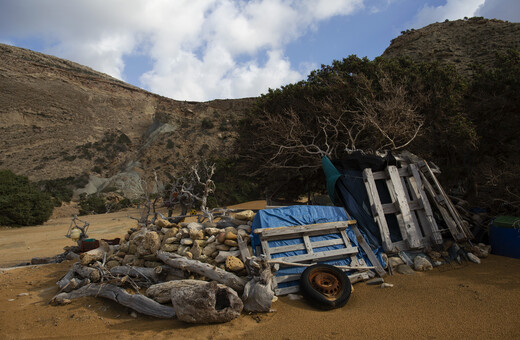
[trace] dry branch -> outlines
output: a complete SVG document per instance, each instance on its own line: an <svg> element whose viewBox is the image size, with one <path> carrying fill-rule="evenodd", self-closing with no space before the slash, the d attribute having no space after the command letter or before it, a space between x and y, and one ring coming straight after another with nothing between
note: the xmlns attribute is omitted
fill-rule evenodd
<svg viewBox="0 0 520 340"><path fill-rule="evenodd" d="M162 305L155 301L143 295L139 294L131 295L121 288L110 284L98 284L92 283L69 293L61 293L52 298L51 303L56 305L67 304L72 299L83 297L101 297L110 299L122 305L130 308L140 313L151 316L161 318L173 318L175 315L175 310L171 307Z"/></svg>
<svg viewBox="0 0 520 340"><path fill-rule="evenodd" d="M194 260L189 259L176 254L172 254L158 250L157 255L158 258L171 267L190 271L204 276L209 279L214 280L230 287L238 292L242 292L244 288L246 281L231 273L209 264Z"/></svg>

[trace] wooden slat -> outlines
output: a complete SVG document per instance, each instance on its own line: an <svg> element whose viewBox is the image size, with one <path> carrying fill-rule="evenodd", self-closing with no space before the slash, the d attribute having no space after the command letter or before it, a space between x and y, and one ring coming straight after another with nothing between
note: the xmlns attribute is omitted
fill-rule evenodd
<svg viewBox="0 0 520 340"><path fill-rule="evenodd" d="M336 249L323 252L318 252L310 254L307 254L292 256L277 258L277 260L291 262L295 263L299 262L310 261L322 261L329 260L334 258L343 257L346 255L354 254L358 252L357 247L350 247L348 248Z"/></svg>
<svg viewBox="0 0 520 340"><path fill-rule="evenodd" d="M417 216L417 209L414 210L410 208L411 198L410 190L408 190L407 179L410 177L402 177L401 175L400 180L401 178L401 184L404 190L404 192L408 206L410 210L410 212L414 226L415 226L415 230L421 239L425 238L424 237L424 234L420 226L419 220ZM419 206L420 206L417 201L413 202Z"/></svg>
<svg viewBox="0 0 520 340"><path fill-rule="evenodd" d="M274 239L274 237L290 235L296 237L295 235L300 234L305 234L310 236L309 233L315 234L319 233L323 234L330 230L330 233L338 232L340 231L334 231L334 229L340 230L348 228L349 225L357 223L355 220L351 220L347 221L343 221L324 223L297 226L293 226L272 228L265 228L255 229L254 233L261 235L265 238Z"/></svg>
<svg viewBox="0 0 520 340"><path fill-rule="evenodd" d="M268 244L269 243L265 240L261 239L261 243L263 252L269 260L270 258L271 260L271 255L270 250Z"/></svg>
<svg viewBox="0 0 520 340"><path fill-rule="evenodd" d="M392 214L399 213L400 209L396 203L391 203L381 204L384 214ZM422 209L422 205L420 201L416 200L411 200L408 202L409 208L412 212L413 211ZM403 176L400 178L404 180Z"/></svg>
<svg viewBox="0 0 520 340"><path fill-rule="evenodd" d="M387 275L384 269L381 264L364 238L360 232L356 224L350 227L354 232L359 245L367 255L368 258L372 264L375 268L376 272L381 276Z"/></svg>
<svg viewBox="0 0 520 340"><path fill-rule="evenodd" d="M388 174L384 171L381 171L377 172L373 172L374 181L375 180L384 180L388 179ZM399 176L404 177L409 175L408 172L409 171L405 168L399 168L398 170Z"/></svg>
<svg viewBox="0 0 520 340"><path fill-rule="evenodd" d="M392 248L392 243L388 227L384 213L379 196L374 178L371 170L372 169L368 168L363 170L363 177L365 185L368 195L370 204L373 208L373 217L379 228L380 234L382 239L383 247L385 251L390 251Z"/></svg>
<svg viewBox="0 0 520 340"><path fill-rule="evenodd" d="M295 251L300 250L304 250L306 249L305 244L301 243L302 244L298 244L282 246L270 247L270 253L271 255L284 252ZM339 239L332 239L328 240L311 242L312 248L316 248L328 246L332 246L341 244L345 244L343 240L338 238Z"/></svg>
<svg viewBox="0 0 520 340"><path fill-rule="evenodd" d="M313 248L310 241L309 236L305 235L303 237L304 244L308 254L310 254L314 253Z"/></svg>
<svg viewBox="0 0 520 340"><path fill-rule="evenodd" d="M388 166L386 170L389 176L387 183L389 191L393 201L398 203L400 211L400 213L396 215L403 239L407 241L410 248L419 248L423 246L420 236L417 231L411 215L411 212L408 206L406 197L397 168L394 166Z"/></svg>
<svg viewBox="0 0 520 340"><path fill-rule="evenodd" d="M418 170L416 164L410 164L409 169L412 176L408 178L413 197L413 199L420 200L422 204L423 209L417 212L420 220L421 220L421 224L424 228L425 236L429 237L432 242L436 244L443 244L443 239L438 226L434 217L432 209L426 194L423 189L422 181Z"/></svg>

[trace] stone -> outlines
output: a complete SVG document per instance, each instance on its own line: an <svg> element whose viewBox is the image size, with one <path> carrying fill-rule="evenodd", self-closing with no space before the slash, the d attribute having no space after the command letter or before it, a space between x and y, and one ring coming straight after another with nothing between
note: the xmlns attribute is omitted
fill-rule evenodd
<svg viewBox="0 0 520 340"><path fill-rule="evenodd" d="M141 267L144 266L145 261L144 259L136 258L135 258L133 262L133 266Z"/></svg>
<svg viewBox="0 0 520 340"><path fill-rule="evenodd" d="M201 254L202 254L202 250L198 243L194 243L190 250L190 253L194 256L191 258L198 260Z"/></svg>
<svg viewBox="0 0 520 340"><path fill-rule="evenodd" d="M147 255L146 255L143 257L145 261L157 261L157 257L155 253Z"/></svg>
<svg viewBox="0 0 520 340"><path fill-rule="evenodd" d="M233 227L237 226L230 220L232 219L224 219L226 220L221 220L217 222L216 226L218 227L216 228L220 228L222 229L228 227Z"/></svg>
<svg viewBox="0 0 520 340"><path fill-rule="evenodd" d="M137 245L134 243L130 243L128 251L129 254L136 254L137 252Z"/></svg>
<svg viewBox="0 0 520 340"><path fill-rule="evenodd" d="M226 251L220 251L216 257L215 260L217 263L222 263L226 261L227 257L232 256L240 256L240 251L232 251L234 252Z"/></svg>
<svg viewBox="0 0 520 340"><path fill-rule="evenodd" d="M124 266L128 265L132 265L136 256L134 255L127 255L123 258L122 265Z"/></svg>
<svg viewBox="0 0 520 340"><path fill-rule="evenodd" d="M147 232L144 237L143 244L145 248L146 249L151 253L155 254L160 248L161 246L161 241L159 236L157 232L151 231L152 232Z"/></svg>
<svg viewBox="0 0 520 340"><path fill-rule="evenodd" d="M366 282L367 285L379 285L383 283L384 283L384 279L379 277L378 278L374 278L367 281Z"/></svg>
<svg viewBox="0 0 520 340"><path fill-rule="evenodd" d="M182 244L180 245L191 245L193 244L193 240L189 238L183 238L180 243Z"/></svg>
<svg viewBox="0 0 520 340"><path fill-rule="evenodd" d="M227 270L235 272L239 271L245 268L244 263L240 259L235 256L228 256L225 261L225 265Z"/></svg>
<svg viewBox="0 0 520 340"><path fill-rule="evenodd" d="M238 230L234 227L227 227L223 230L227 233L232 232L230 233L237 234Z"/></svg>
<svg viewBox="0 0 520 340"><path fill-rule="evenodd" d="M207 244L205 240L194 240L194 245L195 243L197 244L202 248L206 246L206 244Z"/></svg>
<svg viewBox="0 0 520 340"><path fill-rule="evenodd" d="M222 284L217 284L215 281L207 283L200 280L201 284L193 284L171 290L171 299L173 307L179 320L190 323L219 323L231 321L239 316L243 308L243 302L234 290Z"/></svg>
<svg viewBox="0 0 520 340"><path fill-rule="evenodd" d="M235 214L235 219L249 221L253 221L255 214L252 210L244 210L246 211L242 211Z"/></svg>
<svg viewBox="0 0 520 340"><path fill-rule="evenodd" d="M130 239L130 234L125 234L124 239L124 240L129 241Z"/></svg>
<svg viewBox="0 0 520 340"><path fill-rule="evenodd" d="M433 260L431 261L439 261L437 260L441 259L441 255L440 252L435 251L431 251L426 254Z"/></svg>
<svg viewBox="0 0 520 340"><path fill-rule="evenodd" d="M226 240L225 239L224 244L229 246L232 247L237 247L238 245L237 241L233 240Z"/></svg>
<svg viewBox="0 0 520 340"><path fill-rule="evenodd" d="M177 251L177 254L182 255L186 254L184 253L191 247L184 245L180 245Z"/></svg>
<svg viewBox="0 0 520 340"><path fill-rule="evenodd" d="M216 241L216 237L217 236L213 235L209 237L206 241L207 244L212 243Z"/></svg>
<svg viewBox="0 0 520 340"><path fill-rule="evenodd" d="M172 229L168 229L164 235L165 239L167 239L175 237L179 231L179 229L177 228L170 228Z"/></svg>
<svg viewBox="0 0 520 340"><path fill-rule="evenodd" d="M480 264L481 262L481 260L477 256L472 253L467 253L467 256L469 260L475 263Z"/></svg>
<svg viewBox="0 0 520 340"><path fill-rule="evenodd" d="M185 256L191 259L193 259L193 255L190 251L186 251L184 254Z"/></svg>
<svg viewBox="0 0 520 340"><path fill-rule="evenodd" d="M207 221L202 224L204 228L205 229L212 228L216 228L216 223Z"/></svg>
<svg viewBox="0 0 520 340"><path fill-rule="evenodd" d="M190 229L189 235L190 233L190 238L193 240L200 240L204 238L204 234L202 230Z"/></svg>
<svg viewBox="0 0 520 340"><path fill-rule="evenodd" d="M174 237L170 237L166 239L165 239L163 243L166 244L170 244L175 242L178 240Z"/></svg>
<svg viewBox="0 0 520 340"><path fill-rule="evenodd" d="M161 250L168 252L173 252L177 251L180 245L178 244L164 244L161 248Z"/></svg>
<svg viewBox="0 0 520 340"><path fill-rule="evenodd" d="M252 231L252 227L250 225L244 224L246 225L241 225L236 228L239 230L243 230L247 232L249 235Z"/></svg>
<svg viewBox="0 0 520 340"><path fill-rule="evenodd" d="M400 264L402 265L398 265L396 269L398 273L407 275L411 275L415 274L414 270L409 266L406 264Z"/></svg>
<svg viewBox="0 0 520 340"><path fill-rule="evenodd" d="M155 221L155 225L161 228L170 228L172 225L172 223L166 220L159 217Z"/></svg>
<svg viewBox="0 0 520 340"><path fill-rule="evenodd" d="M226 240L237 240L237 234L230 231L229 231L227 232L226 232L225 236Z"/></svg>
<svg viewBox="0 0 520 340"><path fill-rule="evenodd" d="M424 271L431 270L434 268L433 267L430 261L423 256L422 256L419 255L414 258L414 269L418 271Z"/></svg>
<svg viewBox="0 0 520 340"><path fill-rule="evenodd" d="M202 251L203 254L207 256L211 256L211 254L217 250L217 244L213 242L214 243L207 244Z"/></svg>
<svg viewBox="0 0 520 340"><path fill-rule="evenodd" d="M219 232L220 234L221 229L212 227L208 228L207 228L203 231L209 236L213 236L218 234Z"/></svg>
<svg viewBox="0 0 520 340"><path fill-rule="evenodd" d="M382 283L380 286L380 288L392 288L394 285L390 283Z"/></svg>
<svg viewBox="0 0 520 340"><path fill-rule="evenodd" d="M389 262L389 265L393 268L405 263L404 262L400 257L390 257L388 258Z"/></svg>
<svg viewBox="0 0 520 340"><path fill-rule="evenodd" d="M222 243L224 243L226 239L226 233L224 232L220 232L217 236L217 242Z"/></svg>
<svg viewBox="0 0 520 340"><path fill-rule="evenodd" d="M150 252L147 248L145 248L144 244L139 244L137 247L136 255L139 255L137 256L142 257L151 253Z"/></svg>
<svg viewBox="0 0 520 340"><path fill-rule="evenodd" d="M182 236L182 238L185 238L190 237L189 229L187 228L182 228L181 227L180 232Z"/></svg>

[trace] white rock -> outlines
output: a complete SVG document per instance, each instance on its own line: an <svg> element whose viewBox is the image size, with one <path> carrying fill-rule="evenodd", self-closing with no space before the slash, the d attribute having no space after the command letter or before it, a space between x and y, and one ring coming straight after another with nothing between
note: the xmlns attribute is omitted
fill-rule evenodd
<svg viewBox="0 0 520 340"><path fill-rule="evenodd" d="M394 286L393 284L389 283L383 283L379 286L382 288L390 288Z"/></svg>
<svg viewBox="0 0 520 340"><path fill-rule="evenodd" d="M421 271L432 270L433 268L432 264L424 257L422 256L416 256L414 259L414 269L417 271Z"/></svg>
<svg viewBox="0 0 520 340"><path fill-rule="evenodd" d="M469 260L475 263L480 264L481 262L481 260L476 256L472 253L467 253L467 256Z"/></svg>

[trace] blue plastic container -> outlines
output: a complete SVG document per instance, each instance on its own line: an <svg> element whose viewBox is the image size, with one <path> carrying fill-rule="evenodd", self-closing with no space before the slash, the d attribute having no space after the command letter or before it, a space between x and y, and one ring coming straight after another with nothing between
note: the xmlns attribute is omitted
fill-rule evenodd
<svg viewBox="0 0 520 340"><path fill-rule="evenodd" d="M510 257L520 259L520 228L516 227L516 228L499 227L493 224L492 224L490 228L490 242L492 249L492 253L498 255Z"/></svg>

